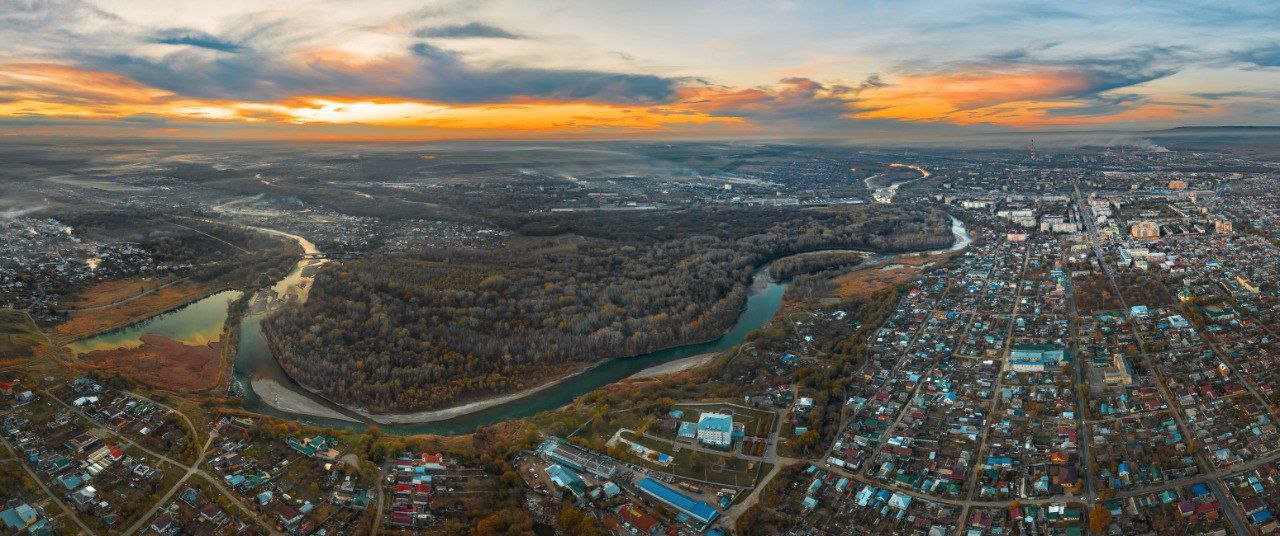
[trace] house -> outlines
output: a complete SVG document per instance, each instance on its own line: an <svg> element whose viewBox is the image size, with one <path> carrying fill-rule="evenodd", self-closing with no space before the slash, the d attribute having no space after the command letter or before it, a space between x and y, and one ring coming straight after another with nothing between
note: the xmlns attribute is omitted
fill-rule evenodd
<svg viewBox="0 0 1280 536"><path fill-rule="evenodd" d="M0 512L0 518L8 529L20 530L35 525L39 518L39 516L35 509L25 503L19 505Z"/></svg>
<svg viewBox="0 0 1280 536"><path fill-rule="evenodd" d="M1054 345L1044 344L1021 344L1010 347L1009 368L1018 372L1037 372L1044 371L1046 367L1056 365L1064 359L1066 351Z"/></svg>
<svg viewBox="0 0 1280 536"><path fill-rule="evenodd" d="M633 529L636 533L644 535L655 536L663 533L661 524L651 516L631 505L623 505L618 512L618 517L624 524Z"/></svg>
<svg viewBox="0 0 1280 536"><path fill-rule="evenodd" d="M172 517L167 513L163 513L150 524L150 530L158 534L163 534L176 535L180 530L180 528Z"/></svg>
<svg viewBox="0 0 1280 536"><path fill-rule="evenodd" d="M301 511L287 504L278 504L275 510L276 517L281 524L287 527L293 526L302 521L304 515Z"/></svg>
<svg viewBox="0 0 1280 536"><path fill-rule="evenodd" d="M200 510L199 517L203 521L219 525L224 524L227 520L227 514L219 507L212 503L208 503Z"/></svg>

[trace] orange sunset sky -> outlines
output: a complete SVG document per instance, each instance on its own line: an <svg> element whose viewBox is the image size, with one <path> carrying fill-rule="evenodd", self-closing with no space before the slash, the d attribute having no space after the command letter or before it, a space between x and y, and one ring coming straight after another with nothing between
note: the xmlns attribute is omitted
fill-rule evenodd
<svg viewBox="0 0 1280 536"><path fill-rule="evenodd" d="M213 138L399 140L453 138L812 138L856 140L873 136L1018 130L1159 128L1186 125L1280 124L1280 8L1265 3L1111 2L592 2L223 1L218 3L141 0L18 0L0 3L0 129L5 135L130 136Z"/></svg>

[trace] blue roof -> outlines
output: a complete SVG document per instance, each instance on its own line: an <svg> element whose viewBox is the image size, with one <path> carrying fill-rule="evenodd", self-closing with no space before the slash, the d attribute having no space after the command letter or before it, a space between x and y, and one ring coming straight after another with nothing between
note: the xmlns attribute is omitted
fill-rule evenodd
<svg viewBox="0 0 1280 536"><path fill-rule="evenodd" d="M699 419L698 426L701 429L714 430L727 432L731 432L733 427L732 417L726 415L710 413L703 413Z"/></svg>
<svg viewBox="0 0 1280 536"><path fill-rule="evenodd" d="M704 523L709 523L715 519L719 513L707 503L695 500L675 490L656 480L646 477L641 480L637 485L642 491L677 510L693 517Z"/></svg>
<svg viewBox="0 0 1280 536"><path fill-rule="evenodd" d="M585 493L585 483L576 473L559 465L552 465L546 468L552 482L561 487L567 488L579 495Z"/></svg>

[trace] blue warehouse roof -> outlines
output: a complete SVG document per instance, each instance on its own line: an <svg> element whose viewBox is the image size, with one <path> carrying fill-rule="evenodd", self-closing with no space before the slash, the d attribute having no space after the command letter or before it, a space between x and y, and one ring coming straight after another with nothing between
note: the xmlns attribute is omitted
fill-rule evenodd
<svg viewBox="0 0 1280 536"><path fill-rule="evenodd" d="M647 494L675 509L692 517L705 524L712 522L720 513L705 502L695 500L675 490L656 480L647 477L638 482L637 487Z"/></svg>

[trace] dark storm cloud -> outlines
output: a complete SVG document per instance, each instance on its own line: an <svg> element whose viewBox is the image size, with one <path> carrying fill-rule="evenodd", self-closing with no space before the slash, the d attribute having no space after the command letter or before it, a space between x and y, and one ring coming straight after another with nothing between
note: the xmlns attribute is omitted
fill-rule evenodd
<svg viewBox="0 0 1280 536"><path fill-rule="evenodd" d="M485 38L508 39L521 39L522 36L499 27L477 22L462 24L451 24L417 29L414 33L414 37L425 38Z"/></svg>

